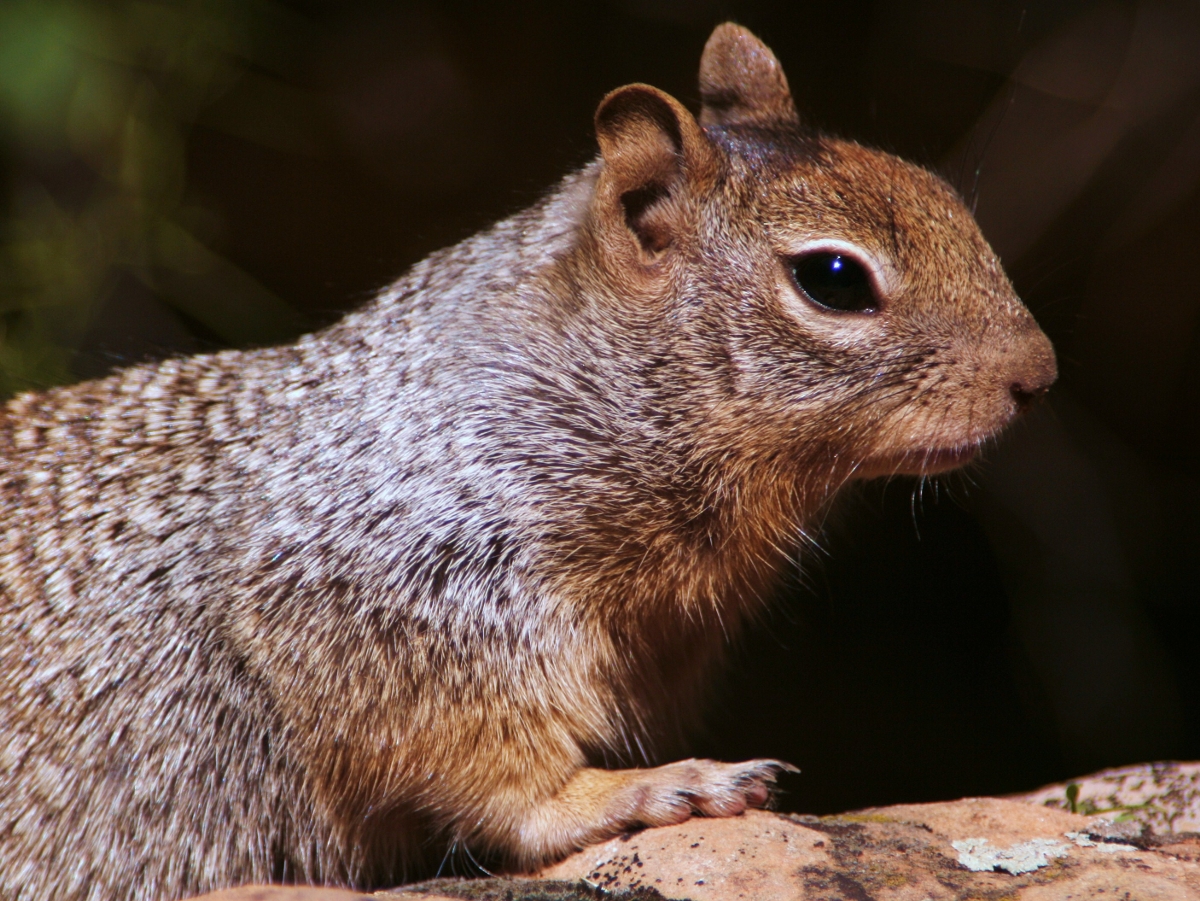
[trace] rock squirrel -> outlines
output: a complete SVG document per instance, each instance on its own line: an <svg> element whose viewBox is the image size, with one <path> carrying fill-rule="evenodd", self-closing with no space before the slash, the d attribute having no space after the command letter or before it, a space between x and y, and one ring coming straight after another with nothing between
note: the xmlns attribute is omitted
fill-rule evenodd
<svg viewBox="0 0 1200 901"><path fill-rule="evenodd" d="M923 168L802 126L776 57L748 31L728 23L716 29L701 58L699 118L665 93L637 83L609 93L595 113L600 155L534 206L420 263L360 311L289 346L165 360L83 384L15 397L0 413L0 898L163 901L252 880L370 886L394 883L454 846L527 867L630 828L763 806L782 763L687 760L644 769L600 769L657 762L691 722L708 673L775 583L811 520L846 481L887 473L936 473L965 463L1056 378L1055 355L953 189Z"/></svg>

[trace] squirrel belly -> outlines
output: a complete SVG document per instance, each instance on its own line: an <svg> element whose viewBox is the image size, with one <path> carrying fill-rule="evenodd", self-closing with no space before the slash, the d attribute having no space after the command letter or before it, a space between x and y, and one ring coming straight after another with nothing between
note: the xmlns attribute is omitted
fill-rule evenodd
<svg viewBox="0 0 1200 901"><path fill-rule="evenodd" d="M80 385L16 397L0 413L0 897L163 901L247 882L290 881L372 887L398 883L454 845L527 867L629 829L766 805L783 762L686 760L638 769L600 769L606 760L649 766L680 745L728 643L768 595L808 523L847 481L892 473L935 473L967 462L1056 379L1055 355L953 189L920 167L804 128L777 60L751 33L728 23L714 31L701 60L699 118L658 89L634 84L608 94L595 114L600 156L533 207L420 263L366 307L290 346L169 360Z"/></svg>

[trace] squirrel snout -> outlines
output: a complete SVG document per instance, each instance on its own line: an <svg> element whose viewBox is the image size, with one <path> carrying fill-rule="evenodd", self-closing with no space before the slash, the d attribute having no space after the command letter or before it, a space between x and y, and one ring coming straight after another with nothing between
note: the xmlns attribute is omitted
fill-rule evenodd
<svg viewBox="0 0 1200 901"><path fill-rule="evenodd" d="M1029 407L1035 399L1045 393L1050 386L1050 382L1031 388L1027 387L1025 383L1017 381L1011 384L1009 389L1019 411L1023 411Z"/></svg>
<svg viewBox="0 0 1200 901"><path fill-rule="evenodd" d="M1009 390L1019 413L1029 408L1037 398L1046 393L1057 379L1057 370L1056 357L1052 346L1045 334L1038 330L1033 338L1029 347L1016 366L1009 385Z"/></svg>

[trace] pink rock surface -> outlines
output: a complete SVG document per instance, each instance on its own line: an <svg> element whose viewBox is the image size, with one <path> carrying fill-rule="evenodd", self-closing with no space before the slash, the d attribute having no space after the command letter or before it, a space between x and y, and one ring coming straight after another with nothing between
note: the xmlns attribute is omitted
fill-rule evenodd
<svg viewBox="0 0 1200 901"><path fill-rule="evenodd" d="M548 879L582 879L605 890L649 886L670 898L762 898L789 897L795 872L832 868L835 864L829 853L831 841L828 835L777 815L752 810L741 817L722 819L694 818L676 826L647 830L594 846L537 874Z"/></svg>
<svg viewBox="0 0 1200 901"><path fill-rule="evenodd" d="M460 901L448 896L423 892L415 896L401 890L371 894L342 889L311 886L250 885L216 892L197 897L193 901L379 901L380 897L402 901L406 898L422 901Z"/></svg>
<svg viewBox="0 0 1200 901"><path fill-rule="evenodd" d="M580 879L610 890L649 885L669 898L701 901L852 898L885 901L945 901L975 897L1021 899L1125 897L1144 899L1200 899L1200 866L1195 859L1200 843L1172 845L1182 856L1157 848L1109 842L1088 837L1094 825L1088 817L1003 799L968 799L956 802L879 808L833 817L797 817L755 812L729 820L694 819L679 825L633 834L589 848L537 875L557 879Z"/></svg>
<svg viewBox="0 0 1200 901"><path fill-rule="evenodd" d="M1072 806L1066 792L1069 785L1078 785L1078 794L1074 801L1076 812L1102 815L1112 818L1121 817L1143 823L1155 834L1166 835L1187 832L1200 832L1200 763L1161 762L1106 770L1068 782L1051 785L1030 793L1014 796L1013 799L1065 810Z"/></svg>
<svg viewBox="0 0 1200 901"><path fill-rule="evenodd" d="M369 901L370 896L356 892L338 889L303 886L274 886L252 885L220 891L202 896L202 901Z"/></svg>

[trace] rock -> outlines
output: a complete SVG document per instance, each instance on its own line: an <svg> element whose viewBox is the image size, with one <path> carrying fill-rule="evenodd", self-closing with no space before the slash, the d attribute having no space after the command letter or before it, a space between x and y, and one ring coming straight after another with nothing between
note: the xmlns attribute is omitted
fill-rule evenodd
<svg viewBox="0 0 1200 901"><path fill-rule="evenodd" d="M1007 799L986 798L880 808L827 817L784 815L755 811L729 819L695 818L678 825L629 834L584 850L530 878L440 879L369 896L340 890L296 887L246 887L205 896L204 901L450 901L658 901L663 898L699 901L771 901L786 899L872 899L876 901L945 901L970 898L1004 898L1013 901L1106 898L1146 901L1200 901L1200 763L1161 763L1111 770Z"/></svg>
<svg viewBox="0 0 1200 901"><path fill-rule="evenodd" d="M609 892L578 880L569 881L534 879L522 877L496 877L483 879L438 879L389 891L379 892L373 897L379 901L440 901L451 899L455 901L664 901L664 896L650 888L639 887Z"/></svg>
<svg viewBox="0 0 1200 901"><path fill-rule="evenodd" d="M1100 815L1110 820L1119 818L1116 827L1127 825L1134 830L1139 824L1152 833L1161 836L1200 831L1200 763L1163 762L1105 770L1086 777L1045 787L1035 792L1012 797L1012 799L1088 815Z"/></svg>
<svg viewBox="0 0 1200 901"><path fill-rule="evenodd" d="M662 895L648 888L640 888L607 892L579 881L559 881L514 877L481 879L439 879L389 890L366 894L337 889L295 886L247 886L200 896L192 901L663 901Z"/></svg>
<svg viewBox="0 0 1200 901"><path fill-rule="evenodd" d="M370 901L370 896L361 893L339 889L302 886L271 886L251 885L215 892L202 896L203 901Z"/></svg>
<svg viewBox="0 0 1200 901"><path fill-rule="evenodd" d="M956 802L888 807L829 817L788 816L752 811L741 817L722 820L693 819L682 824L621 837L585 850L537 875L559 879L582 879L606 889L652 886L668 898L712 901L838 898L907 901L997 897L1027 900L1131 896L1140 899L1200 899L1200 837L1178 841L1180 855L1153 843L1112 842L1094 831L1089 817L1004 799L968 799Z"/></svg>

